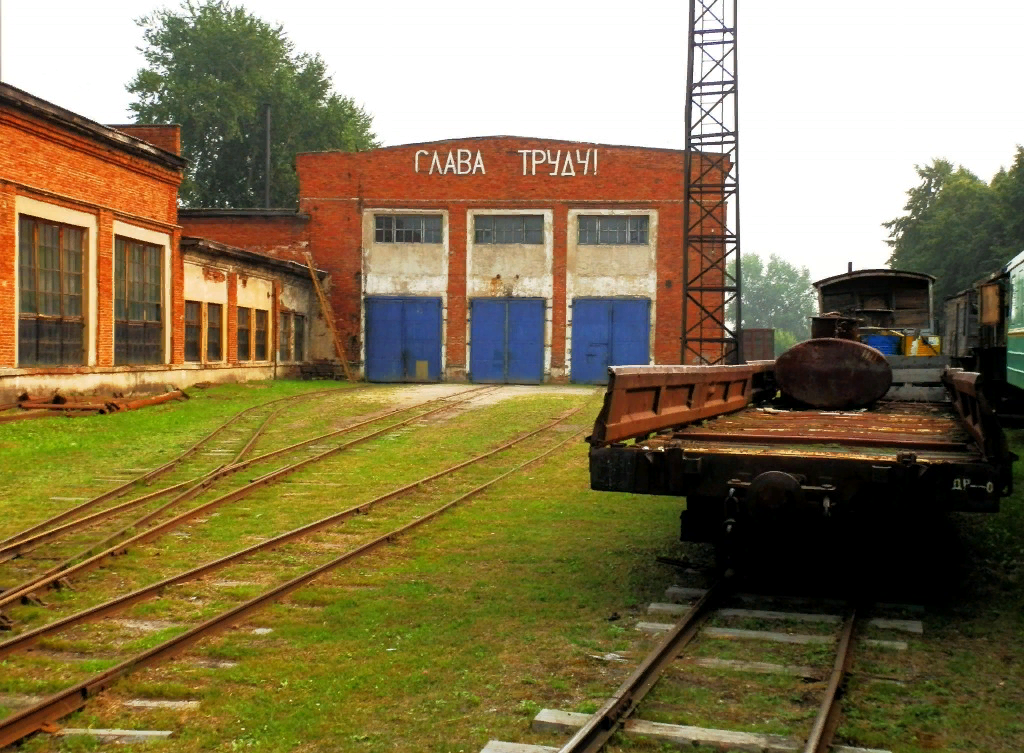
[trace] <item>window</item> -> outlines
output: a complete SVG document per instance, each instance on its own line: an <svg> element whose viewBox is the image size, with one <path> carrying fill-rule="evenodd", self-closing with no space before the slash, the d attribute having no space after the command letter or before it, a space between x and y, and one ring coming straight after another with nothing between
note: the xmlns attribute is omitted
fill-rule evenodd
<svg viewBox="0 0 1024 753"><path fill-rule="evenodd" d="M254 311L255 316L254 321L255 332L254 337L254 360L261 361L268 361L268 311L258 309Z"/></svg>
<svg viewBox="0 0 1024 753"><path fill-rule="evenodd" d="M251 361L250 336L251 332L250 327L251 309L244 307L237 307L237 361Z"/></svg>
<svg viewBox="0 0 1024 753"><path fill-rule="evenodd" d="M304 355L305 316L298 314L293 314L293 335L294 351L293 355L295 361L304 361Z"/></svg>
<svg viewBox="0 0 1024 753"><path fill-rule="evenodd" d="M46 365L84 365L83 266L85 229L21 217L19 223L19 329L18 365L23 366Z"/></svg>
<svg viewBox="0 0 1024 753"><path fill-rule="evenodd" d="M161 296L162 290L162 248L122 238L116 238L115 247L115 364L158 364L163 362L163 337Z"/></svg>
<svg viewBox="0 0 1024 753"><path fill-rule="evenodd" d="M649 218L645 215L630 216L620 215L612 215L592 216L580 215L579 220L579 245L646 245L648 241L648 228Z"/></svg>
<svg viewBox="0 0 1024 753"><path fill-rule="evenodd" d="M278 331L279 345L279 350L278 361L292 361L292 347L291 341L292 337L292 317L291 313L281 312L279 318L279 327Z"/></svg>
<svg viewBox="0 0 1024 753"><path fill-rule="evenodd" d="M185 301L185 324L184 357L186 362L199 362L201 358L201 303L193 301Z"/></svg>
<svg viewBox="0 0 1024 753"><path fill-rule="evenodd" d="M474 219L475 243L482 244L543 244L543 216L537 215L477 215Z"/></svg>
<svg viewBox="0 0 1024 753"><path fill-rule="evenodd" d="M441 215L375 215L375 243L441 243L442 219Z"/></svg>
<svg viewBox="0 0 1024 753"><path fill-rule="evenodd" d="M207 362L216 362L222 360L222 350L221 346L222 342L221 334L222 324L222 304L207 303Z"/></svg>

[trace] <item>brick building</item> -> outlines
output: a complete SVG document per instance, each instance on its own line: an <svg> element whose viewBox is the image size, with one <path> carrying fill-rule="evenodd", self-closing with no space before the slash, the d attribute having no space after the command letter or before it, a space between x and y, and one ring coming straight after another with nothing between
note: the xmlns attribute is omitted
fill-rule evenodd
<svg viewBox="0 0 1024 753"><path fill-rule="evenodd" d="M0 84L0 403L26 391L125 392L172 383L183 387L195 382L259 378L294 372L311 351L310 340L318 335L312 321L315 305L307 268L296 263L197 239L182 240L176 198L186 161L181 157L178 126L103 126L6 84Z"/></svg>
<svg viewBox="0 0 1024 753"><path fill-rule="evenodd" d="M473 380L483 382L604 381L608 364L679 363L682 316L683 151L508 137L487 137L398 146L359 153L329 152L298 155L300 205L297 214L272 210L183 210L180 215L185 231L284 258L298 258L308 249L331 277L330 298L351 358L362 363L367 378L377 381Z"/></svg>

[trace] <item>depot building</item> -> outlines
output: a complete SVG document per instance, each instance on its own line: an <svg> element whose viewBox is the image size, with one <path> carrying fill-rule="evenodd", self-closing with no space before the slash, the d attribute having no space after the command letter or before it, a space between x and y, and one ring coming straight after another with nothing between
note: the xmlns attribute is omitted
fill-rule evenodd
<svg viewBox="0 0 1024 753"><path fill-rule="evenodd" d="M308 251L329 275L328 287L335 320L351 361L361 363L366 379L383 382L461 380L502 383L605 382L609 365L679 363L682 328L684 152L680 151L501 136L406 145L355 153L331 152L301 154L297 159L300 190L299 210L181 210L178 217L185 234L205 237L266 255L299 259Z"/></svg>

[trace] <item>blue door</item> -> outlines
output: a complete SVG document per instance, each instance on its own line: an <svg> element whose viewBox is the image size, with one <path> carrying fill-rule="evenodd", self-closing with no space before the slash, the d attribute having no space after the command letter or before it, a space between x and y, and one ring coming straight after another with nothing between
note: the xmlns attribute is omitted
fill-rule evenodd
<svg viewBox="0 0 1024 753"><path fill-rule="evenodd" d="M377 382L418 382L439 381L441 374L441 299L434 297L366 297L366 357L365 370L367 380Z"/></svg>
<svg viewBox="0 0 1024 753"><path fill-rule="evenodd" d="M470 379L482 383L540 383L543 377L545 299L481 298L471 300L470 323Z"/></svg>
<svg viewBox="0 0 1024 753"><path fill-rule="evenodd" d="M607 382L607 367L613 365L645 365L649 363L650 303L649 299L613 299L579 298L573 300L571 361L570 378L573 383L603 384Z"/></svg>

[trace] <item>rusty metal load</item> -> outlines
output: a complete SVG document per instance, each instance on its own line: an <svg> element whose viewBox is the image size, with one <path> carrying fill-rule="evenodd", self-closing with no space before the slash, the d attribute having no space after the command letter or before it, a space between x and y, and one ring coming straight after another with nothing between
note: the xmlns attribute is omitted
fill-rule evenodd
<svg viewBox="0 0 1024 753"><path fill-rule="evenodd" d="M812 407L829 410L837 410L867 407L885 395L892 383L892 368L883 354L870 346L851 340L835 338L819 338L805 341L792 347L781 355L775 362L775 379L780 389L787 397Z"/></svg>

